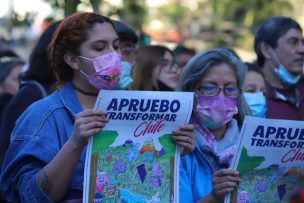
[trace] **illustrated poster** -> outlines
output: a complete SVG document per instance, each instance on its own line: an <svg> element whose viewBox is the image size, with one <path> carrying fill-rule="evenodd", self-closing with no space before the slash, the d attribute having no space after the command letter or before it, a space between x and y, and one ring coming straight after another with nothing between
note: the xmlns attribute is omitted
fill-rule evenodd
<svg viewBox="0 0 304 203"><path fill-rule="evenodd" d="M241 138L236 157L233 162L233 168L240 172L241 180L238 190L231 193L230 197L226 198L226 202L250 203L259 202L275 203L282 202L287 202L294 188L298 186L303 186L304 182L304 121L283 120L258 118L248 116L245 119L241 132Z"/></svg>
<svg viewBox="0 0 304 203"><path fill-rule="evenodd" d="M174 202L178 202L179 168L179 151L171 136L173 130L178 128L184 124L188 124L191 115L193 103L193 93L187 92L169 92L101 90L99 94L95 105L95 109L100 109L107 113L108 122L101 132L92 137L88 143L84 179L84 202L94 203L101 202L123 202L127 203L131 202L144 203L149 202L153 203Z"/></svg>

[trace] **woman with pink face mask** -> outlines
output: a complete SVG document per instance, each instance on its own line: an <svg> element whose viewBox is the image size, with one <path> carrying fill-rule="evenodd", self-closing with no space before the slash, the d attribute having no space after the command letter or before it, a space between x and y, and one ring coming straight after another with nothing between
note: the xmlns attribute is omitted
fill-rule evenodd
<svg viewBox="0 0 304 203"><path fill-rule="evenodd" d="M229 168L233 157L236 151L236 146L239 136L239 130L245 115L249 115L250 111L242 95L242 89L246 70L246 66L233 54L229 50L217 48L196 55L188 62L180 77L177 88L178 91L194 91L196 102L190 122L195 126L195 151L181 159L180 174L180 202L222 202L226 194L234 189L239 184L240 180L237 172Z"/></svg>
<svg viewBox="0 0 304 203"><path fill-rule="evenodd" d="M107 123L106 112L93 109L99 89L114 89L118 84L121 72L121 57L118 52L119 44L119 38L110 19L101 15L87 12L74 14L66 18L60 23L53 36L49 51L50 66L56 77L58 90L31 105L18 119L11 137L11 142L4 159L0 183L1 191L8 202L76 202L82 202L82 195L84 175L84 166L86 151L86 146L89 138L101 130ZM187 142L194 137L193 130L177 131L174 138L178 144L184 146L186 150L193 150L194 146Z"/></svg>

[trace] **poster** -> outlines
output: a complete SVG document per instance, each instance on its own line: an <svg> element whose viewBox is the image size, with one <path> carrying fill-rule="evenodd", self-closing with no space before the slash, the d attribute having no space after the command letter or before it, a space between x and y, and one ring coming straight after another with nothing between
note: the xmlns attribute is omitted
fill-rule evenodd
<svg viewBox="0 0 304 203"><path fill-rule="evenodd" d="M304 122L300 121L269 119L250 117L245 118L241 132L240 144L238 145L237 154L233 162L232 167L240 172L241 180L238 190L231 193L230 197L226 198L226 202L250 203L259 202L275 203L282 202L287 202L294 187L299 185L303 186L304 182Z"/></svg>
<svg viewBox="0 0 304 203"><path fill-rule="evenodd" d="M160 202L178 202L179 164L179 154L175 143L171 137L172 131L189 122L193 105L193 93L187 92L124 91L112 90L101 90L96 101L95 108L105 111L109 120L103 130L90 139L87 149L87 155L85 167L84 184L84 202L92 203L103 202L132 202L143 203L148 202L153 203Z"/></svg>

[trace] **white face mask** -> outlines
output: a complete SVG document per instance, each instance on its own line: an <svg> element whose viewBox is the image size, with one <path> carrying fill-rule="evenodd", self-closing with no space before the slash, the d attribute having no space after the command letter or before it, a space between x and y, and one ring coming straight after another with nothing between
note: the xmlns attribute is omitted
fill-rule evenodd
<svg viewBox="0 0 304 203"><path fill-rule="evenodd" d="M300 79L301 77L300 73L299 75L294 75L289 72L284 65L285 64L282 64L276 54L272 48L270 48L271 51L273 55L277 61L279 65L278 67L274 67L274 70L275 72L281 80L284 83L288 85L293 85L297 83Z"/></svg>

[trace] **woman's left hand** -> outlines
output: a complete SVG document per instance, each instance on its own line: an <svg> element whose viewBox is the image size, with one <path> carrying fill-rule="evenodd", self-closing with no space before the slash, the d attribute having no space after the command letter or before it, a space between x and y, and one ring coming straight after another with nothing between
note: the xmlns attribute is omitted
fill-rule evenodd
<svg viewBox="0 0 304 203"><path fill-rule="evenodd" d="M184 125L179 128L180 129L173 130L172 135L173 139L175 140L178 145L182 147L181 154L181 156L183 156L194 151L195 147L195 145L194 126L190 124L186 125Z"/></svg>

